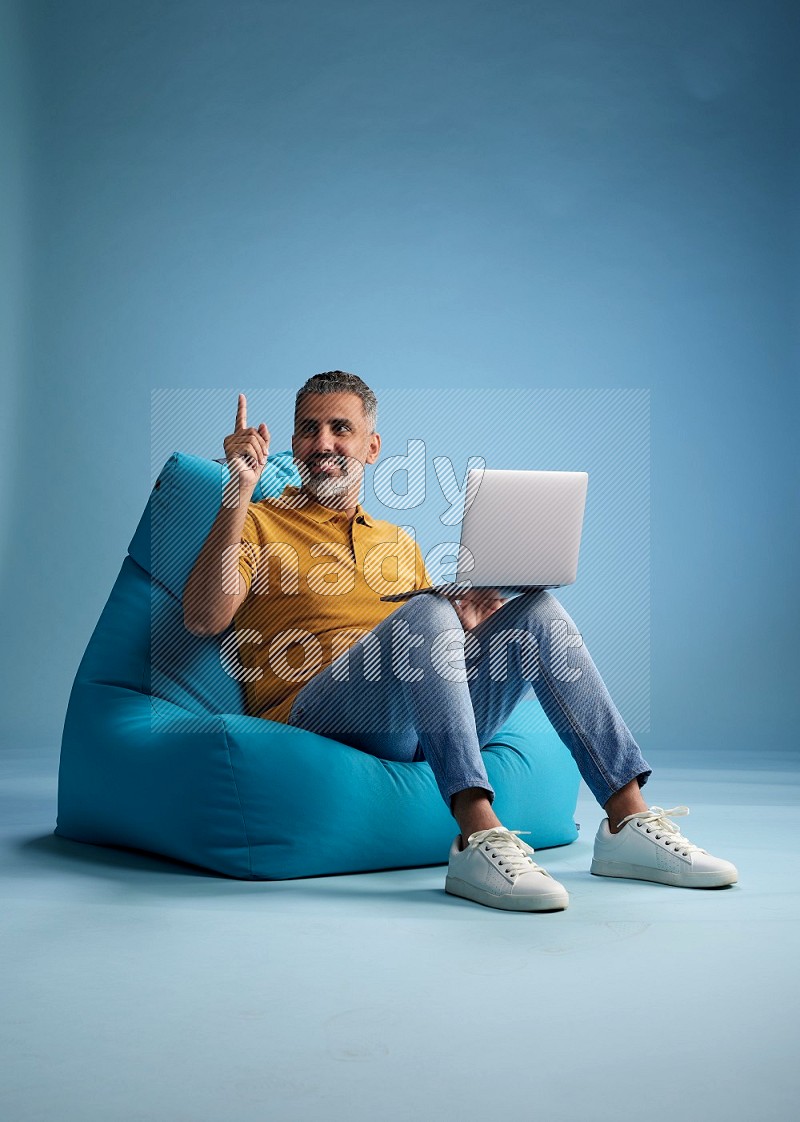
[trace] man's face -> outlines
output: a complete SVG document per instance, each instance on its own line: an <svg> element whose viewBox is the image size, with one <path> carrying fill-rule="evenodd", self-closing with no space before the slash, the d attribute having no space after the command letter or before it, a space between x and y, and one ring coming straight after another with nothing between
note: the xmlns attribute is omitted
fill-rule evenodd
<svg viewBox="0 0 800 1122"><path fill-rule="evenodd" d="M335 393L331 394L309 394L302 399L295 421L295 431L292 438L292 449L303 483L303 489L324 505L341 508L357 503L365 463L374 463L380 451L380 436L376 433L370 433L362 402L355 393Z"/></svg>

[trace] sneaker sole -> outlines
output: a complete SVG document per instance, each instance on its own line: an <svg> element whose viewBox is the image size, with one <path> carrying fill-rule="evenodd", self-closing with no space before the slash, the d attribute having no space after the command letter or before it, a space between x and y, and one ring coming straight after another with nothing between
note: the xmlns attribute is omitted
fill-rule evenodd
<svg viewBox="0 0 800 1122"><path fill-rule="evenodd" d="M486 906L503 910L520 911L553 911L566 909L568 905L568 896L563 892L553 892L532 897L526 896L496 895L453 876L447 875L445 883L445 891L450 894L461 897Z"/></svg>
<svg viewBox="0 0 800 1122"><path fill-rule="evenodd" d="M677 887L696 888L709 888L726 886L737 882L738 874L734 871L696 873L688 877L684 874L630 864L593 859L590 870L593 875L651 881Z"/></svg>

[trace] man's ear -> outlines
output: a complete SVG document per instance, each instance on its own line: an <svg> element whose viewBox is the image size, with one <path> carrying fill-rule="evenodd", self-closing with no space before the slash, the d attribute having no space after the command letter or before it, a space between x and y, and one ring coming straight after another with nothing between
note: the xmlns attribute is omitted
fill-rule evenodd
<svg viewBox="0 0 800 1122"><path fill-rule="evenodd" d="M381 436L376 432L371 434L370 441L369 452L365 463L371 464L375 462L379 456L381 445Z"/></svg>

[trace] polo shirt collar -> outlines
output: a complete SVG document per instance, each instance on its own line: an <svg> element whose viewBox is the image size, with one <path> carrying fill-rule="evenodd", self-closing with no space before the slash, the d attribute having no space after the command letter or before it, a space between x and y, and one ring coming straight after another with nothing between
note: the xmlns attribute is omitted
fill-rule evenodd
<svg viewBox="0 0 800 1122"><path fill-rule="evenodd" d="M300 509L319 524L330 521L339 511L325 506L306 494L306 501ZM362 520L368 527L374 526L374 521L359 502L356 507L354 521ZM292 485L287 485L281 498L292 498L300 493L300 488Z"/></svg>

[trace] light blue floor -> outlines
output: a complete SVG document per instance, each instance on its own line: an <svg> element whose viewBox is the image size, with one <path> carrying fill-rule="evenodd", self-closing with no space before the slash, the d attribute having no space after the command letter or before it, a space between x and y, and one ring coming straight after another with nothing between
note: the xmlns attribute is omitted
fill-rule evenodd
<svg viewBox="0 0 800 1122"><path fill-rule="evenodd" d="M253 883L221 879L140 855L88 847L54 838L57 759L17 748L1 754L2 1057L0 1115L11 1122L219 1122L307 1122L494 1119L589 1120L786 1120L797 1116L800 769L779 755L698 768L696 759L658 770L646 788L650 803L690 805L692 816L679 822L690 839L738 864L739 886L702 892L589 876L592 836L602 813L584 790L578 809L582 837L570 847L541 852L541 862L571 890L568 911L541 915L506 914L445 895L443 867L285 882Z"/></svg>

